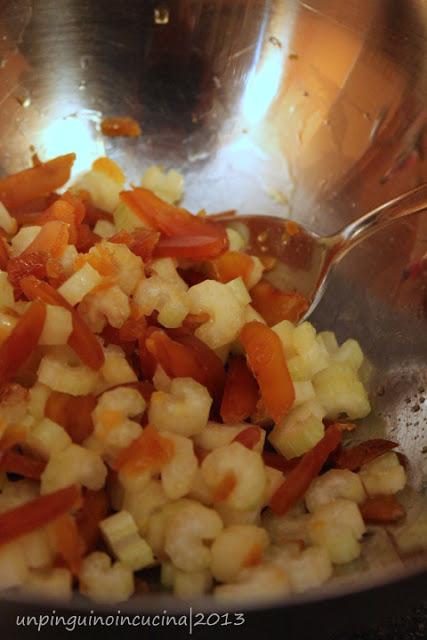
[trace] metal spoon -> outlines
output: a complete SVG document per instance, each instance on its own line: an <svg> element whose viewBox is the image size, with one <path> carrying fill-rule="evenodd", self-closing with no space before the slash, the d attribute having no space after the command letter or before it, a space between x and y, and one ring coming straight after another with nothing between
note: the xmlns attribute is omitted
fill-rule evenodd
<svg viewBox="0 0 427 640"><path fill-rule="evenodd" d="M241 225L245 224L244 232L249 234L248 252L260 256L271 256L277 260L275 267L265 275L272 284L283 290L295 290L305 295L311 304L302 319L307 319L318 305L324 293L328 278L332 270L348 252L361 242L398 219L417 213L427 208L427 183L416 188L374 209L333 235L324 237L291 221L275 216L252 215L220 216L220 221L242 231Z"/></svg>

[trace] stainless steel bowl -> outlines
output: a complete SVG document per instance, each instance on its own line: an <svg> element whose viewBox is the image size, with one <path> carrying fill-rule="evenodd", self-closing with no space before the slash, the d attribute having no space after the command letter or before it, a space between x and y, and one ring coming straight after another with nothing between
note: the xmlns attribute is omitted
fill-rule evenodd
<svg viewBox="0 0 427 640"><path fill-rule="evenodd" d="M281 214L294 217L321 232L331 232L378 204L427 179L427 81L427 5L421 0L306 0L157 0L109 2L98 0L0 0L0 166L5 173L27 167L34 147L43 159L72 150L78 153L77 171L87 168L95 157L106 153L119 161L131 178L137 179L152 161L182 170L186 181L185 205L194 210L204 207L211 212L234 208L243 213ZM426 404L427 372L426 296L423 279L402 279L403 270L427 251L427 215L419 214L376 236L349 256L337 272L314 319L319 326L336 330L340 336L357 336L376 370L370 385L376 410L364 433L383 432L399 440L410 461L411 483L421 493L426 486ZM399 563L391 570L381 562L358 581L347 582L287 603L264 602L258 606L285 615L301 615L301 604L312 607L314 619L339 603L345 619L347 609L375 596L383 609L402 600L397 594L417 593L427 578L427 559L420 555L406 567ZM131 115L141 122L144 135L138 140L102 138L98 127L102 115ZM169 599L155 596L128 606L141 608L177 607Z"/></svg>

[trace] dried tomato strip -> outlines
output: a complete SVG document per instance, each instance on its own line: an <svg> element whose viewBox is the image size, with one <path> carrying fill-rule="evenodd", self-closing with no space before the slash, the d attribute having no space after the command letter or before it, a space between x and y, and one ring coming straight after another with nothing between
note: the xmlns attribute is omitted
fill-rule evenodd
<svg viewBox="0 0 427 640"><path fill-rule="evenodd" d="M8 543L51 522L64 513L68 512L78 504L80 497L80 492L77 486L73 485L57 491L37 498L20 506L0 514L0 546Z"/></svg>
<svg viewBox="0 0 427 640"><path fill-rule="evenodd" d="M223 421L227 423L237 423L243 421L253 414L256 409L259 396L259 390L257 382L248 367L245 358L241 357L235 357L230 361L226 377L224 390L220 412Z"/></svg>
<svg viewBox="0 0 427 640"><path fill-rule="evenodd" d="M60 293L47 283L43 282L32 276L28 276L20 281L20 286L27 298L31 300L40 299L48 304L61 306L69 310L72 315L73 330L68 340L68 344L77 354L84 364L95 370L99 370L105 362L104 354L101 346L97 339L77 312L63 297Z"/></svg>
<svg viewBox="0 0 427 640"><path fill-rule="evenodd" d="M289 511L304 495L313 479L317 476L326 462L330 454L337 448L341 441L342 437L342 432L333 426L327 428L324 437L316 444L314 448L305 454L294 469L290 471L287 477L281 486L275 492L270 501L270 508L278 515L283 515Z"/></svg>
<svg viewBox="0 0 427 640"><path fill-rule="evenodd" d="M7 450L0 456L0 471L8 473L14 473L29 479L39 480L46 466L44 461L37 460L27 455L15 452L11 450Z"/></svg>
<svg viewBox="0 0 427 640"><path fill-rule="evenodd" d="M343 449L336 458L335 463L339 468L355 471L359 470L361 466L375 459L397 447L398 443L383 439L371 439L355 446Z"/></svg>
<svg viewBox="0 0 427 640"><path fill-rule="evenodd" d="M46 314L46 307L44 303L39 301L34 301L20 318L12 331L0 347L0 383L5 383L13 377L30 356L36 347L44 326Z"/></svg>

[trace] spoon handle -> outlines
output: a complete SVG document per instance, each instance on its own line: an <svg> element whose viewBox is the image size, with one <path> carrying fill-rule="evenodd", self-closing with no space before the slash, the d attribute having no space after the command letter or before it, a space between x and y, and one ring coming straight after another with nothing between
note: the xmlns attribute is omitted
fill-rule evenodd
<svg viewBox="0 0 427 640"><path fill-rule="evenodd" d="M420 212L427 208L427 184L423 184L410 191L384 204L369 212L349 225L332 237L328 239L331 247L334 246L334 259L343 257L349 250L381 229L386 227L395 220Z"/></svg>

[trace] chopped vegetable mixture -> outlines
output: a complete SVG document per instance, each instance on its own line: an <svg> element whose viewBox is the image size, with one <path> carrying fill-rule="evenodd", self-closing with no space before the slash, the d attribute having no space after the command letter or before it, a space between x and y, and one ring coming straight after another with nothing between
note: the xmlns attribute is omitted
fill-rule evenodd
<svg viewBox="0 0 427 640"><path fill-rule="evenodd" d="M365 359L358 343L350 338L339 346L333 332L317 332L309 322L298 323L308 304L299 293L278 291L266 278L275 258L250 255L242 224L227 223L203 214L193 215L177 205L184 189L181 175L151 166L139 186L127 187L122 170L110 159L100 158L74 185L65 190L75 157L71 153L0 180L0 591L15 588L51 597L70 598L74 588L95 601L118 602L130 598L149 568L158 567L160 587L184 598L212 592L216 598L283 597L318 587L330 579L336 566L350 563L360 556L367 524L392 524L406 515L395 495L406 486L405 470L392 442L378 439L346 447L346 432L358 428L354 421L369 415L370 403L359 373ZM116 121L105 123L111 136L120 131Z"/></svg>

